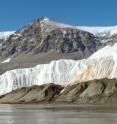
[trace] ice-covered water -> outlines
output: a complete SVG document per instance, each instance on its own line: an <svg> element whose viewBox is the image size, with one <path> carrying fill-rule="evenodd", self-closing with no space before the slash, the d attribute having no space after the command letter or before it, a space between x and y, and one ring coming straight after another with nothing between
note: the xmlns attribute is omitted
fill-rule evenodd
<svg viewBox="0 0 117 124"><path fill-rule="evenodd" d="M67 105L0 105L0 124L117 124L117 106L89 106Z"/></svg>

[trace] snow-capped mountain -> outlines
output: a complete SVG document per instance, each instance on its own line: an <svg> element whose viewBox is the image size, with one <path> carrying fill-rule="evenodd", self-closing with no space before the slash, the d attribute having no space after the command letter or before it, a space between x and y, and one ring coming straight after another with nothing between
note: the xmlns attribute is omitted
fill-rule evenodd
<svg viewBox="0 0 117 124"><path fill-rule="evenodd" d="M14 34L15 31L7 31L3 32L0 32L0 39L5 39L6 40L10 35Z"/></svg>
<svg viewBox="0 0 117 124"><path fill-rule="evenodd" d="M101 30L102 33L103 31L101 27L100 30L97 28L92 29L90 34L89 32L86 32L89 31L88 28L79 26L74 26L68 25L51 20L45 17L43 17L33 21L19 30L17 31L6 40L0 44L0 55L2 59L0 57L0 62L3 62L9 58L15 55L16 65L18 61L20 66L22 62L25 66L28 63L24 64L24 63L27 59L29 63L33 62L32 65L34 65L33 63L47 63L53 60L62 59L74 59L76 60L86 58L96 51L101 48L105 45L104 43L110 42L111 38L107 39L104 38L103 40L100 38L91 34L91 33L96 33L97 32ZM20 56L23 52L28 54L23 54L25 56L24 58ZM18 60L19 58L18 59L19 55L20 57L20 63ZM29 54L33 54L29 58ZM37 57L41 62L37 61ZM117 41L113 39L114 43ZM109 31L112 28L108 28ZM41 56L37 56L37 55L41 54ZM35 59L31 58L35 56ZM12 62L14 62L14 59L12 59ZM36 59L36 62L32 60ZM45 53L47 54L45 58ZM51 54L52 52L53 50L53 54ZM87 31L82 31L86 30L87 29ZM21 67L22 66L18 67L21 68ZM107 29L106 27L105 30Z"/></svg>
<svg viewBox="0 0 117 124"><path fill-rule="evenodd" d="M34 85L39 85L43 84L52 83L66 86L67 85L73 85L73 84L82 82L95 79L108 78L117 78L117 44L116 44L112 46L107 46L100 50L95 53L87 59L80 60L74 61L76 60L64 60L52 61L51 63L47 64L40 64L32 68L28 68L16 69L9 71L6 72L0 76L0 95L7 93L13 90L18 88L31 86Z"/></svg>
<svg viewBox="0 0 117 124"><path fill-rule="evenodd" d="M90 32L91 33L95 35L96 36L97 36L101 37L99 36L104 37L106 36L107 37L113 36L111 35L117 34L117 26L111 26L107 27L106 25L105 27L97 26L99 27L95 26L74 26L62 23L61 23L54 21L51 20L46 17L45 16L44 20L47 24L49 22L50 25L53 25L53 27L56 26L63 28L68 28L79 29Z"/></svg>
<svg viewBox="0 0 117 124"><path fill-rule="evenodd" d="M43 23L49 24L47 25L51 27L49 28L53 28L53 29L57 27L62 28L68 28L79 29L90 32L91 33L95 35L96 36L106 37L105 36L109 37L115 34L117 34L117 26L111 26L107 27L106 25L105 27L97 26L99 27L95 26L74 26L58 22L50 20L49 18L45 17L43 17L42 25L41 25L43 28ZM15 31L6 31L4 32L0 32L0 39L6 39L11 35L15 33Z"/></svg>

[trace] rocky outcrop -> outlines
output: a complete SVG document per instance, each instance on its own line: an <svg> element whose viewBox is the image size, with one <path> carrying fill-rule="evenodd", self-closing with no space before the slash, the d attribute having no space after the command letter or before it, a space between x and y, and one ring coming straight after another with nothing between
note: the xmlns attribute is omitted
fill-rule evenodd
<svg viewBox="0 0 117 124"><path fill-rule="evenodd" d="M55 102L60 102L58 103L65 102L69 103L84 104L106 104L104 103L109 104L116 104L117 102L117 80L115 79L102 79L98 80L94 80L85 82L71 86L67 86L64 90L55 100Z"/></svg>
<svg viewBox="0 0 117 124"><path fill-rule="evenodd" d="M101 95L102 91L103 93L104 88L103 84L97 81L98 82L94 81L94 83L91 83L89 87L88 85L88 88L79 96L82 97L89 97L87 98L94 97L100 95Z"/></svg>
<svg viewBox="0 0 117 124"><path fill-rule="evenodd" d="M84 104L116 104L117 102L117 79L102 79L98 80L94 80L81 83L70 86L69 84L67 87L64 87L59 85L51 84L47 84L39 86L25 87L15 90L7 94L1 96L0 99L0 103L5 103L16 104L21 103L25 104L30 103L65 103Z"/></svg>
<svg viewBox="0 0 117 124"><path fill-rule="evenodd" d="M1 96L0 101L0 103L39 103L43 102L47 103L53 101L54 98L59 94L60 94L60 92L63 88L62 86L53 84L44 84L46 85L36 86L37 85L30 87L25 87L15 90L10 93L7 94L3 96Z"/></svg>

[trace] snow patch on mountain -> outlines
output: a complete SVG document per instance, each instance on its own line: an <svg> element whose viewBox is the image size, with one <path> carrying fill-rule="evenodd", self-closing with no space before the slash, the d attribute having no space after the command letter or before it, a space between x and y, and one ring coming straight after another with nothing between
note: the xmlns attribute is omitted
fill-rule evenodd
<svg viewBox="0 0 117 124"><path fill-rule="evenodd" d="M78 26L77 28L82 30L87 31L97 36L106 37L104 36L109 37L113 35L117 34L117 26L103 27L87 26Z"/></svg>
<svg viewBox="0 0 117 124"><path fill-rule="evenodd" d="M5 60L0 63L9 63L11 60L11 58L9 58Z"/></svg>
<svg viewBox="0 0 117 124"><path fill-rule="evenodd" d="M14 34L15 31L7 31L3 32L0 32L0 39L5 39L6 40L10 35Z"/></svg>

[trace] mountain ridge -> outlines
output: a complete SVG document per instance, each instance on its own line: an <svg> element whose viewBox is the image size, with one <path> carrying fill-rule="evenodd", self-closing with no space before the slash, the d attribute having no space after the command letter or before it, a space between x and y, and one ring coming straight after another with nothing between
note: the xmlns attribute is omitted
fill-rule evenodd
<svg viewBox="0 0 117 124"><path fill-rule="evenodd" d="M47 17L42 17L35 19L30 23L27 25L25 26L27 26L33 22L39 20L43 22L43 21L48 22L50 21L52 25L61 28L59 27L63 28L67 28L78 29L89 32L95 35L96 36L97 36L101 37L99 36L104 37L109 37L113 35L117 34L117 25L111 26L89 26L75 25L75 26L70 24L66 24L61 22L59 22L55 20L51 20ZM0 34L0 39L6 38L4 39L6 39L8 34L8 36L9 36L13 34L15 31L1 31ZM25 27L24 25L23 27Z"/></svg>

